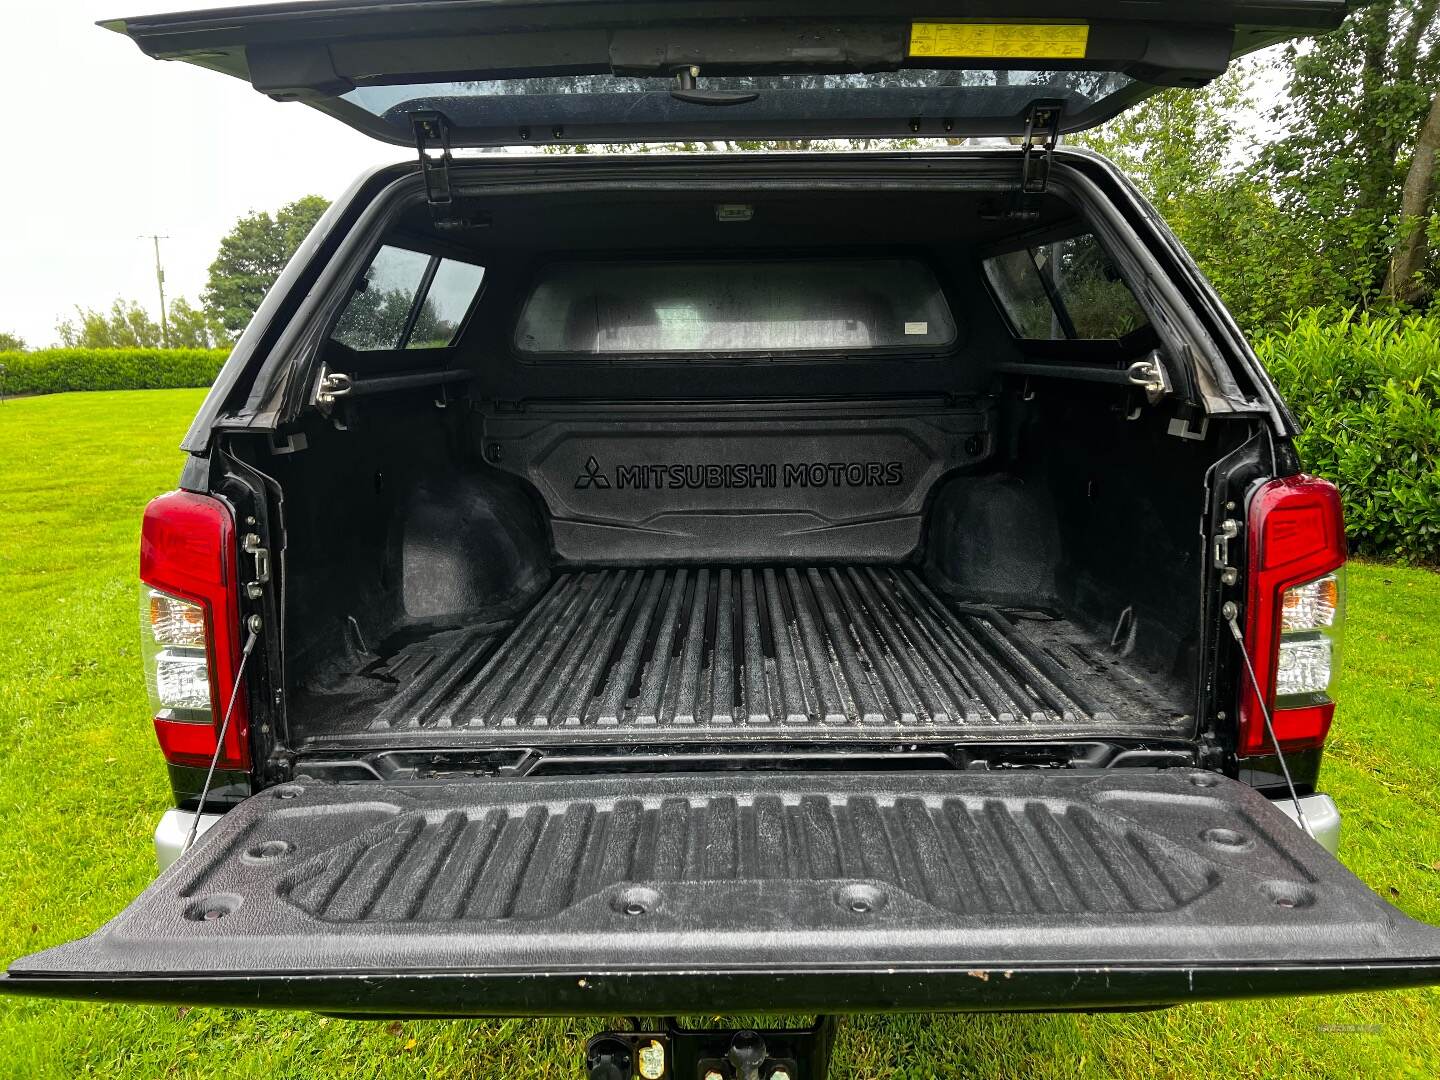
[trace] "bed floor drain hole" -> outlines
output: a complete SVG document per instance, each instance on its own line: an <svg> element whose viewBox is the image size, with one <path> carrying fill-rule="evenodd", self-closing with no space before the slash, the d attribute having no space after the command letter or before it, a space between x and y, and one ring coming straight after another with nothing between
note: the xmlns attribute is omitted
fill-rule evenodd
<svg viewBox="0 0 1440 1080"><path fill-rule="evenodd" d="M1312 906L1316 900L1314 892L1306 886L1286 881L1267 881L1260 884L1259 890L1276 905L1285 908L1306 908Z"/></svg>
<svg viewBox="0 0 1440 1080"><path fill-rule="evenodd" d="M303 793L304 787L297 785L286 785L276 789L274 794L276 798L284 800L290 800L298 797Z"/></svg>
<svg viewBox="0 0 1440 1080"><path fill-rule="evenodd" d="M630 887L616 894L611 902L612 909L619 913L628 917L640 917L653 911L659 906L660 896L655 890L643 887Z"/></svg>
<svg viewBox="0 0 1440 1080"><path fill-rule="evenodd" d="M1239 851L1251 849L1254 845L1252 840L1244 834L1232 829L1220 827L1205 829L1201 835L1204 840L1214 846L1224 849Z"/></svg>
<svg viewBox="0 0 1440 1080"><path fill-rule="evenodd" d="M218 921L235 912L241 904L242 898L234 894L215 894L198 899L188 905L184 912L184 917L190 921L203 922Z"/></svg>
<svg viewBox="0 0 1440 1080"><path fill-rule="evenodd" d="M1197 787L1207 788L1216 786L1219 782L1217 778L1207 773L1200 772L1190 774L1187 778L1190 783Z"/></svg>
<svg viewBox="0 0 1440 1080"><path fill-rule="evenodd" d="M844 910L857 915L866 915L879 910L884 907L888 899L887 895L883 890L872 885L861 883L852 883L836 890L833 901Z"/></svg>

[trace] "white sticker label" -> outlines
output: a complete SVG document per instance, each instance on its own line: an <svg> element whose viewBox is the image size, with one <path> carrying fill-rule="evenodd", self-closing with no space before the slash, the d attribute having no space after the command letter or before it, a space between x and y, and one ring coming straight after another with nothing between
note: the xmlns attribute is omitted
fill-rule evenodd
<svg viewBox="0 0 1440 1080"><path fill-rule="evenodd" d="M648 1046L639 1048L638 1054L640 1075L647 1080L659 1080L665 1074L665 1046L653 1038Z"/></svg>
<svg viewBox="0 0 1440 1080"><path fill-rule="evenodd" d="M924 321L908 321L904 323L904 335L928 335L928 322Z"/></svg>

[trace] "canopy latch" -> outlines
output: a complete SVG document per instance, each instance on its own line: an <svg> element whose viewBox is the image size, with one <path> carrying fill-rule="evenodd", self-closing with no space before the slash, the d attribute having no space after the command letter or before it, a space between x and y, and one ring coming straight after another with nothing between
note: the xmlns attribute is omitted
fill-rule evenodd
<svg viewBox="0 0 1440 1080"><path fill-rule="evenodd" d="M439 111L427 110L411 113L411 124L421 171L425 182L427 202L437 223L450 219L454 208L454 199L451 186L450 167L452 163L450 144L450 123ZM438 157L432 157L430 151L438 146L440 153Z"/></svg>

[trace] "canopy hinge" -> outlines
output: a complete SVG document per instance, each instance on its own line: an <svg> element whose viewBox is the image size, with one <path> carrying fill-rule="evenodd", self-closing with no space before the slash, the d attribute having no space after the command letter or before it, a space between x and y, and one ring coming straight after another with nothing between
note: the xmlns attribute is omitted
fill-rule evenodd
<svg viewBox="0 0 1440 1080"><path fill-rule="evenodd" d="M450 142L450 124L443 114L437 111L428 110L411 113L411 124L421 171L425 182L427 202L437 223L448 219L453 212L455 200L452 191L450 172L452 161ZM438 147L439 157L432 157L430 151Z"/></svg>
<svg viewBox="0 0 1440 1080"><path fill-rule="evenodd" d="M1063 103L1058 101L1035 101L1026 110L1025 129L1022 144L1021 181L1010 216L1029 220L1039 215L1038 199L1047 190L1054 151L1059 140Z"/></svg>

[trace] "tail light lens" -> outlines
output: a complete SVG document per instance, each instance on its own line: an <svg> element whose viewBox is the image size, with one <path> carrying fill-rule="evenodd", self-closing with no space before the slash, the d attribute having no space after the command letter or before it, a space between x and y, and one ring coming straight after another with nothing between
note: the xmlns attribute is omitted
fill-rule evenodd
<svg viewBox="0 0 1440 1080"><path fill-rule="evenodd" d="M153 499L144 512L140 553L142 654L158 740L167 762L207 768L215 754L221 723L232 692L240 655L239 618L233 518L225 504L211 497L177 490ZM217 763L218 768L249 769L247 712L242 688Z"/></svg>
<svg viewBox="0 0 1440 1080"><path fill-rule="evenodd" d="M1329 481L1302 475L1269 481L1254 495L1249 512L1249 594L1245 637L1260 687L1265 691L1277 740L1284 751L1322 746L1333 720L1334 704L1329 695L1338 660L1344 601L1343 566L1346 555L1342 512L1338 491ZM1239 754L1251 755L1273 751L1255 691L1248 684L1242 697Z"/></svg>

